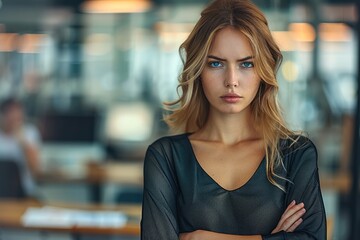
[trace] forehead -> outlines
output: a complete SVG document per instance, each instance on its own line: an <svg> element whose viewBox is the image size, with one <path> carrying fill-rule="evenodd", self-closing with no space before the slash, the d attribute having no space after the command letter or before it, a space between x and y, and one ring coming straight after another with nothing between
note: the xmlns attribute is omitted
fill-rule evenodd
<svg viewBox="0 0 360 240"><path fill-rule="evenodd" d="M232 27L225 27L225 28L218 30L213 39L210 47L209 54L214 54L221 55L223 57L237 57L235 58L243 57L252 56L252 48L248 39L240 30Z"/></svg>

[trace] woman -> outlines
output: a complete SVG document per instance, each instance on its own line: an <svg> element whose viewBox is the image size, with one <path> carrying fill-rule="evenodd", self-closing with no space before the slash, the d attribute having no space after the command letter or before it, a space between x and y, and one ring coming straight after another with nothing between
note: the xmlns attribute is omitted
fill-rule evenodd
<svg viewBox="0 0 360 240"><path fill-rule="evenodd" d="M281 53L271 36L266 19L257 7L247 0L216 0L202 12L201 17L186 41L182 44L184 68L180 78L181 95L178 101L166 104L171 113L165 119L170 126L183 134L161 138L149 146L144 162L144 193L141 232L142 239L173 240L204 239L208 240L215 239L326 239L326 224L325 215L318 177L316 148L307 138L294 133L287 128L281 116L276 97L278 86L275 74L282 59Z"/></svg>

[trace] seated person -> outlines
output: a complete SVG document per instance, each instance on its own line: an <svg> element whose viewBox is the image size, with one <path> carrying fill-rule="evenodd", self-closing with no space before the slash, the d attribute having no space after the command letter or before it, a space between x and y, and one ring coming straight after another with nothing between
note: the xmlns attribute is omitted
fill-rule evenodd
<svg viewBox="0 0 360 240"><path fill-rule="evenodd" d="M17 162L22 179L21 179L26 196L31 197L37 197L37 188L33 177L38 173L39 167L39 157L40 135L36 127L25 122L25 118L22 103L18 100L14 98L7 98L0 105L0 160L12 160Z"/></svg>

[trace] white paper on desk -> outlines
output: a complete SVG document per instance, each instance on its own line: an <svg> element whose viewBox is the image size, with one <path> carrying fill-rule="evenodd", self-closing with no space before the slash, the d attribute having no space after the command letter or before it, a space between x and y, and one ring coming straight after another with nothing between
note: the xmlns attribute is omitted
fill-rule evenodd
<svg viewBox="0 0 360 240"><path fill-rule="evenodd" d="M67 211L63 211L52 209L39 208L31 207L26 210L22 217L22 223L26 226L34 226L39 227L43 226L50 227L56 227L63 228L70 227L73 225L72 221L72 217L70 213Z"/></svg>
<svg viewBox="0 0 360 240"><path fill-rule="evenodd" d="M67 208L50 207L46 206L41 208L28 208L22 217L22 221L25 226L34 227L55 227L64 228L76 226L89 227L112 228L118 228L123 226L127 223L127 218L125 214L121 212L115 211L100 211L80 210L66 209Z"/></svg>

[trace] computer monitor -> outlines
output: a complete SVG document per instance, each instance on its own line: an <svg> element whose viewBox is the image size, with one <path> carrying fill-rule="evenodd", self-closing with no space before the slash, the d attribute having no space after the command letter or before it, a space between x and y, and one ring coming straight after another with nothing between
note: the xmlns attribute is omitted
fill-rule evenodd
<svg viewBox="0 0 360 240"><path fill-rule="evenodd" d="M38 125L42 138L44 142L57 143L95 143L98 139L98 134L97 134L99 119L98 115L94 112L86 112L82 113L70 112L52 112L50 113L46 113L41 117Z"/></svg>

